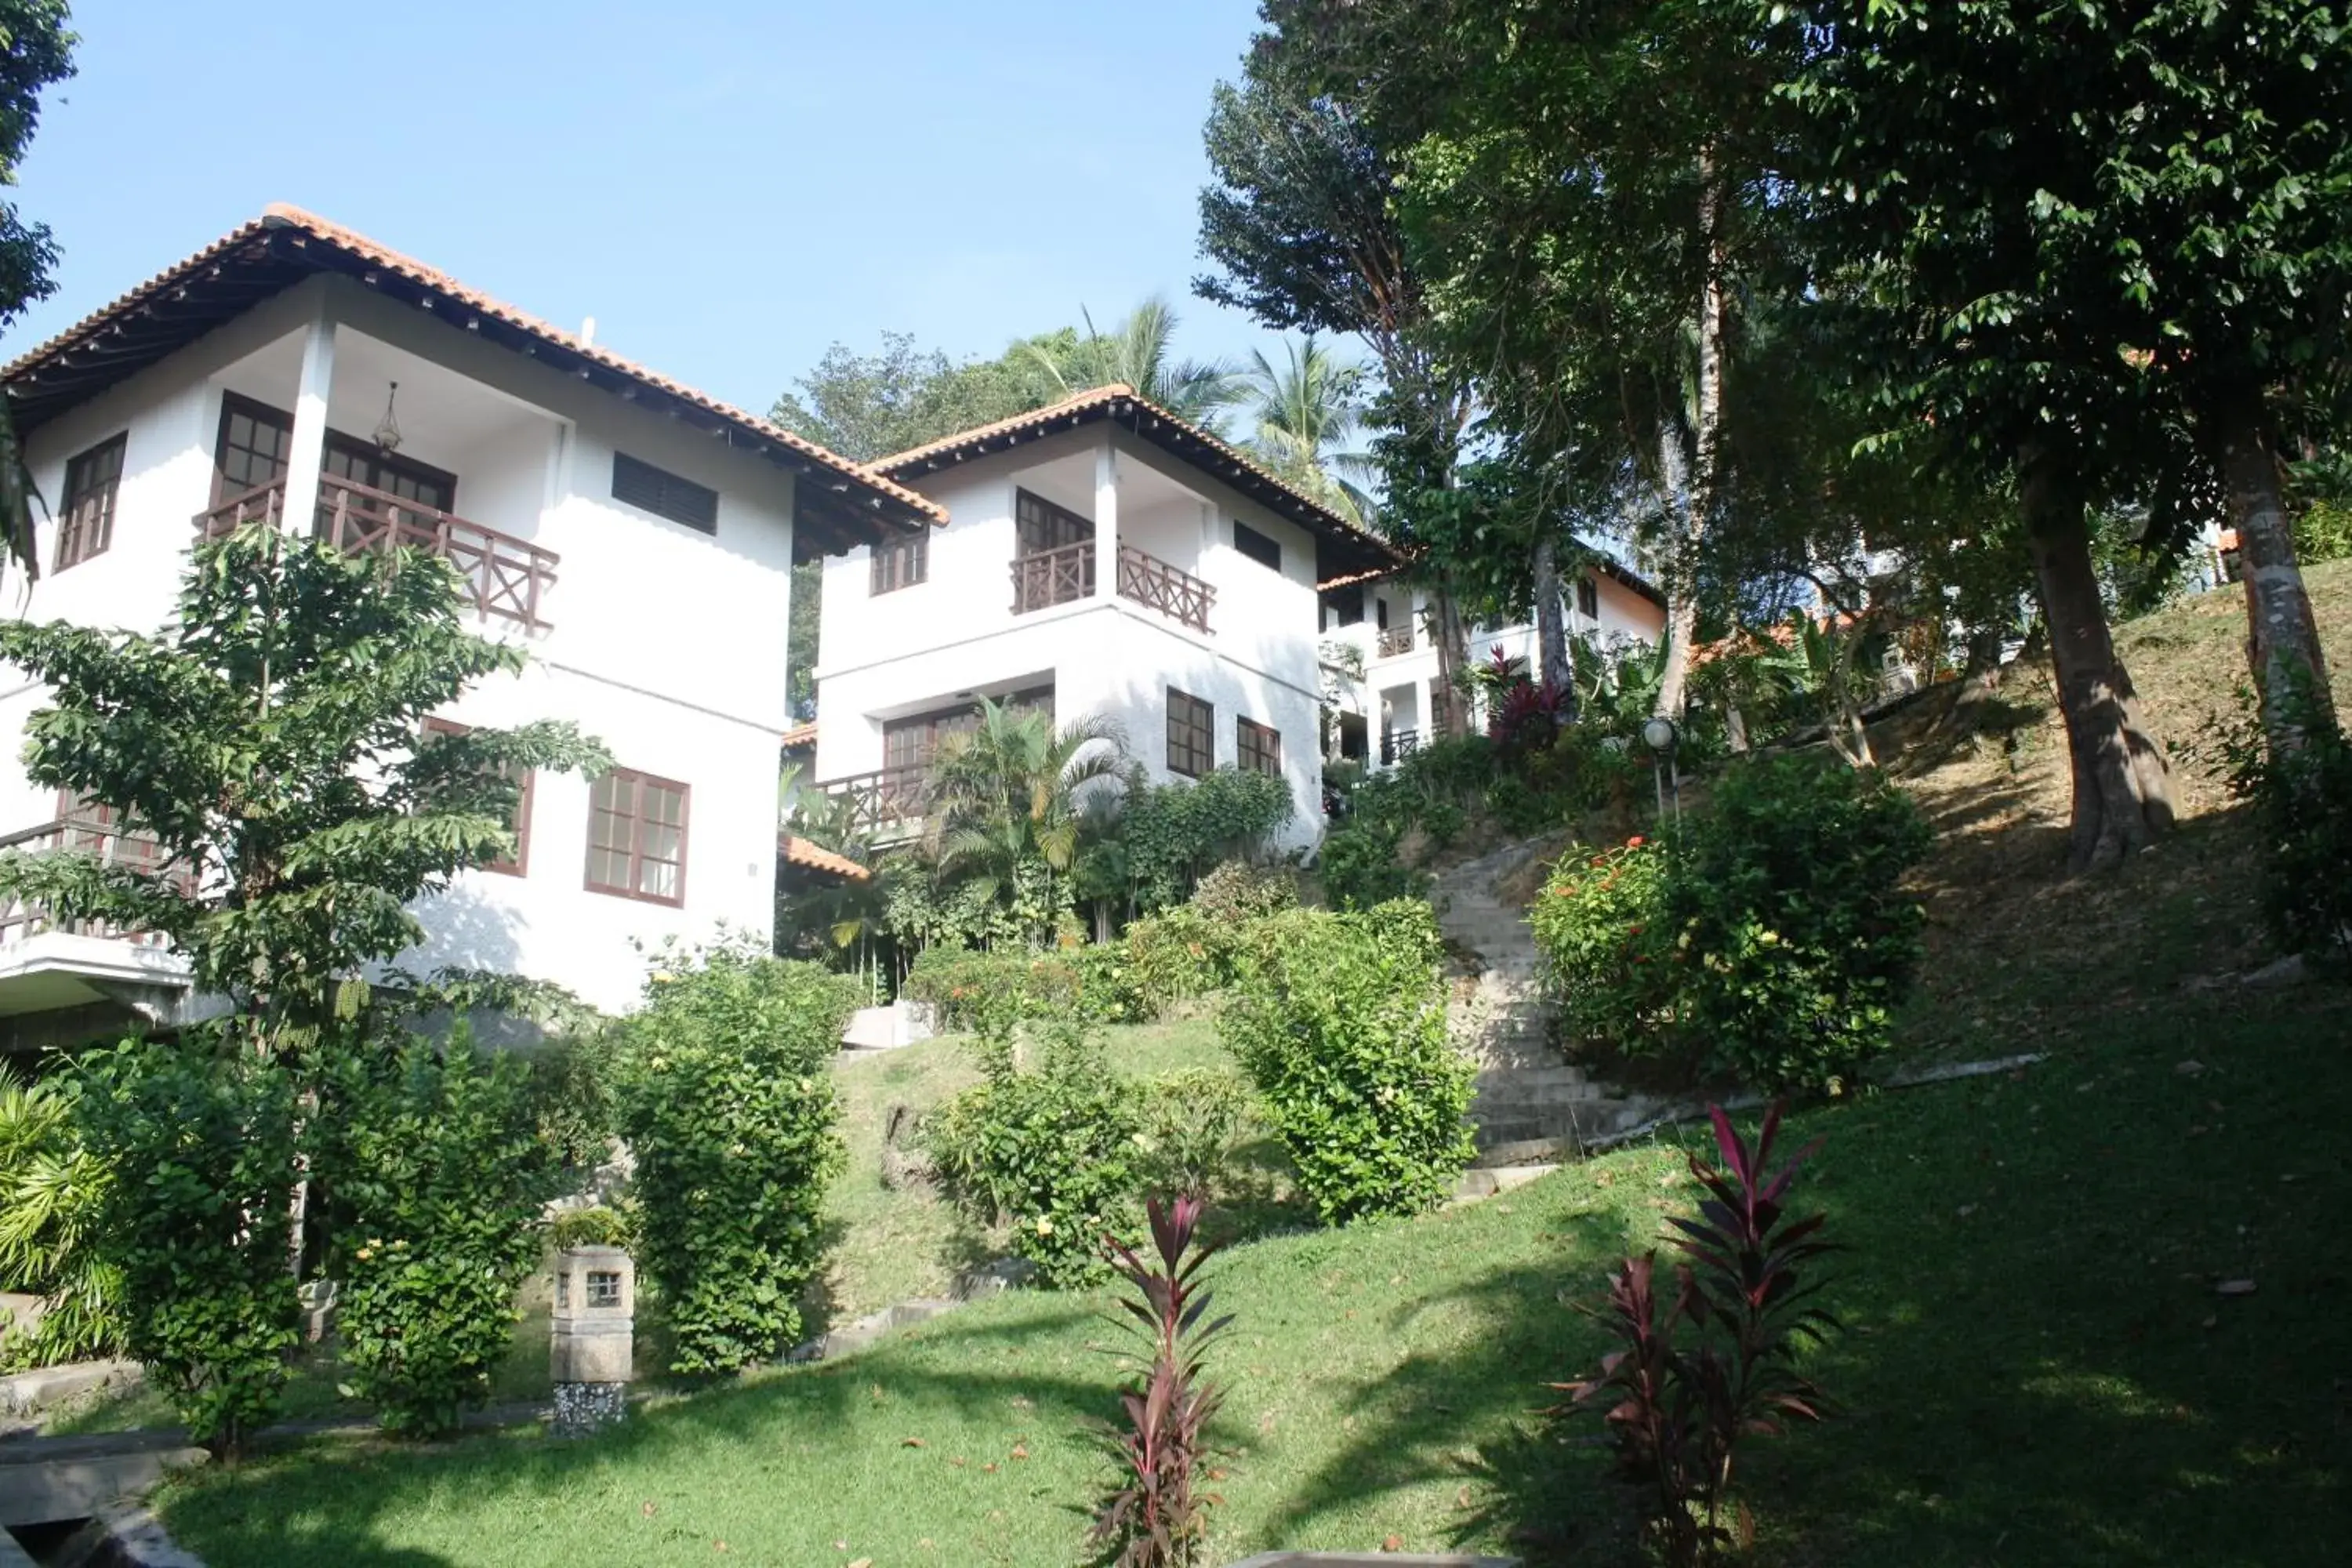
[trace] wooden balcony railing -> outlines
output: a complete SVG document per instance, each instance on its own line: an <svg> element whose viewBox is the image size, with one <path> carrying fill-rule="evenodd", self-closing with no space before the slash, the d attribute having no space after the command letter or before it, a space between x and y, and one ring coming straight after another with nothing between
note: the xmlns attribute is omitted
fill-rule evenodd
<svg viewBox="0 0 2352 1568"><path fill-rule="evenodd" d="M1131 545L1120 544L1118 562L1118 592L1121 596L1151 607L1200 632L1210 632L1209 615L1216 595L1214 586Z"/></svg>
<svg viewBox="0 0 2352 1568"><path fill-rule="evenodd" d="M1097 592L1096 547L1092 539L1052 550L1017 557L1011 564L1013 591L1013 614L1019 615L1091 596Z"/></svg>
<svg viewBox="0 0 2352 1568"><path fill-rule="evenodd" d="M465 580L478 611L538 629L548 625L543 611L546 592L555 580L556 554L475 522L348 480L325 477L320 483L314 532L351 552L373 552L402 546L425 551L449 562ZM223 501L194 519L206 538L216 538L248 523L283 524L285 482L282 479Z"/></svg>
<svg viewBox="0 0 2352 1568"><path fill-rule="evenodd" d="M1414 645L1413 628L1409 625L1381 629L1376 642L1376 657L1384 658L1396 657L1411 653Z"/></svg>
<svg viewBox="0 0 2352 1568"><path fill-rule="evenodd" d="M850 803L852 825L862 831L879 833L919 827L929 809L932 795L929 768L915 764L849 776L820 784L818 787Z"/></svg>
<svg viewBox="0 0 2352 1568"><path fill-rule="evenodd" d="M1392 765L1417 751L1421 742L1421 732L1415 728L1383 730L1381 745L1381 761L1385 765Z"/></svg>
<svg viewBox="0 0 2352 1568"><path fill-rule="evenodd" d="M74 853L94 856L105 864L124 866L151 874L166 869L162 847L154 838L102 823L79 818L64 818L0 837L0 851L31 854ZM47 931L122 940L140 946L163 947L168 942L159 932L130 931L103 921L56 921L43 906L12 896L0 899L0 946L6 946ZM194 888L194 875L184 867L172 868L172 881L185 892Z"/></svg>

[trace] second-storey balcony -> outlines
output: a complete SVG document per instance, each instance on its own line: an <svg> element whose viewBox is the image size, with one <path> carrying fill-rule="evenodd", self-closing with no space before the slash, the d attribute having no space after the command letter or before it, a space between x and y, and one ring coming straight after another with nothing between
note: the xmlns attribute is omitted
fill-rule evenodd
<svg viewBox="0 0 2352 1568"><path fill-rule="evenodd" d="M535 629L547 626L543 605L559 561L557 554L480 524L348 479L321 477L312 532L352 553L377 552L398 547L417 548L451 563L466 584L478 611ZM205 538L217 538L248 523L284 526L286 480L281 478L231 497L195 517Z"/></svg>
<svg viewBox="0 0 2352 1568"><path fill-rule="evenodd" d="M931 769L929 764L914 764L822 782L817 787L848 803L851 826L879 841L899 841L919 834L933 797Z"/></svg>
<svg viewBox="0 0 2352 1568"><path fill-rule="evenodd" d="M1117 591L1119 596L1152 608L1197 631L1208 634L1216 592L1213 585L1134 546L1121 543L1117 551ZM1013 614L1019 615L1093 596L1097 589L1097 546L1091 539L1017 557L1012 562Z"/></svg>

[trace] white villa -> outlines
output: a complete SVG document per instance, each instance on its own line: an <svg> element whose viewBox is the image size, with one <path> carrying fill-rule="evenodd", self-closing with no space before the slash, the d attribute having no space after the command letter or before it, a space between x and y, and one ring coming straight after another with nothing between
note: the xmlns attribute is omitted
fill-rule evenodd
<svg viewBox="0 0 2352 1568"><path fill-rule="evenodd" d="M630 1005L646 972L639 943L771 931L778 865L777 754L785 725L789 567L798 560L929 533L943 507L786 432L528 316L345 228L282 205L182 261L0 372L36 480L55 511L39 531L41 577L12 614L148 631L165 624L190 544L203 533L258 517L324 534L359 551L395 539L436 549L468 578L484 632L529 647L527 673L482 687L445 717L456 724L572 719L606 743L620 765L602 779L542 776L527 781L514 864L468 874L418 912L431 937L411 962L518 973L559 983L608 1010ZM170 951L131 936L58 928L35 909L0 909L0 1047L78 1039L138 1017L169 1019L185 1000L185 974ZM0 679L0 844L152 855L102 808L33 787L17 765L24 723L46 694L21 678Z"/></svg>
<svg viewBox="0 0 2352 1568"><path fill-rule="evenodd" d="M1297 807L1289 841L1311 846L1323 829L1322 767L1328 753L1387 765L1418 743L1444 689L1425 628L1426 596L1396 580L1406 563L1392 548L1204 430L1118 384L871 463L868 470L940 504L950 521L927 534L850 552L824 565L814 778L857 800L861 822L887 833L919 821L940 739L971 721L979 697L1042 707L1063 722L1088 714L1114 719L1151 780L1192 779L1225 765L1280 773ZM1630 571L1605 562L1584 569L1569 585L1571 633L1654 644L1664 627L1664 596ZM1468 653L1483 660L1496 643L1524 658L1536 641L1531 626L1479 631Z"/></svg>
<svg viewBox="0 0 2352 1568"><path fill-rule="evenodd" d="M826 562L821 625L816 780L858 797L865 820L884 829L919 817L925 779L940 738L970 721L979 696L1042 706L1063 722L1088 714L1117 721L1132 754L1154 781L1196 778L1223 764L1280 774L1297 805L1292 841L1311 845L1322 826L1318 584L1401 564L1391 548L1208 433L1118 384L871 463L867 470L940 506L950 521L928 534Z"/></svg>

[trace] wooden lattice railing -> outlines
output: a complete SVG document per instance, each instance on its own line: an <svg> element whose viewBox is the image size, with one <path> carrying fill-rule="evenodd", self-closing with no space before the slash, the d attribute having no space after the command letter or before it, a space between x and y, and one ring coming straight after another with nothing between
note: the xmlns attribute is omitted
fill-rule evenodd
<svg viewBox="0 0 2352 1568"><path fill-rule="evenodd" d="M1011 563L1013 592L1013 614L1018 615L1092 596L1096 590L1096 545L1090 539L1053 550L1019 556Z"/></svg>
<svg viewBox="0 0 2352 1568"><path fill-rule="evenodd" d="M1131 545L1119 545L1118 589L1119 595L1158 610L1202 633L1210 632L1209 616L1215 596L1214 586Z"/></svg>
<svg viewBox="0 0 2352 1568"><path fill-rule="evenodd" d="M852 825L869 833L918 827L927 814L933 795L929 767L913 765L853 775L820 784L818 787L850 803Z"/></svg>
<svg viewBox="0 0 2352 1568"><path fill-rule="evenodd" d="M1384 658L1396 657L1411 653L1414 645L1413 628L1409 625L1383 629L1379 633L1376 645L1376 657Z"/></svg>
<svg viewBox="0 0 2352 1568"><path fill-rule="evenodd" d="M478 610L534 628L545 627L544 599L554 580L559 557L553 552L473 521L342 479L321 478L314 532L351 552L377 552L400 545L423 550L449 562L466 581ZM282 524L285 482L282 479L228 499L196 517L195 521L206 538L216 538L248 523Z"/></svg>
<svg viewBox="0 0 2352 1568"><path fill-rule="evenodd" d="M36 854L75 853L93 856L105 864L125 866L152 875L167 869L161 845L150 836L85 818L67 817L0 837L0 852ZM130 931L101 921L58 921L40 904L12 896L0 900L0 947L47 931L123 940L143 946L164 946L167 939L155 932ZM193 889L196 879L184 867L169 867L171 881L186 892Z"/></svg>

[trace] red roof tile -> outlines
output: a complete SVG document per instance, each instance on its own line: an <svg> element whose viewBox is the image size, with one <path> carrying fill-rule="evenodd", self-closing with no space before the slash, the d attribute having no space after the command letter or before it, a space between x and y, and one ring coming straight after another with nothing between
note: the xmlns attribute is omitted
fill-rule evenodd
<svg viewBox="0 0 2352 1568"><path fill-rule="evenodd" d="M845 880L861 881L868 879L871 874L867 868L846 857L824 848L803 837L787 834L779 837L779 851L788 863L805 868L838 877Z"/></svg>

